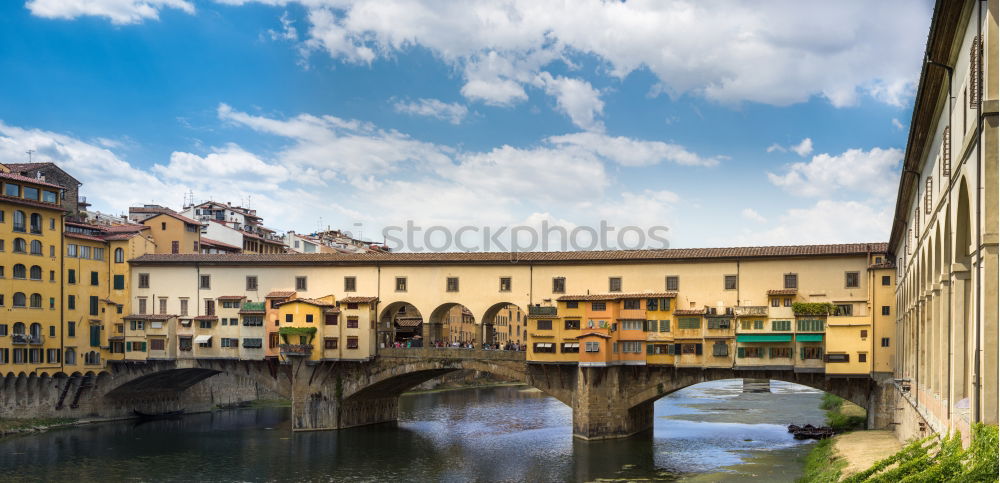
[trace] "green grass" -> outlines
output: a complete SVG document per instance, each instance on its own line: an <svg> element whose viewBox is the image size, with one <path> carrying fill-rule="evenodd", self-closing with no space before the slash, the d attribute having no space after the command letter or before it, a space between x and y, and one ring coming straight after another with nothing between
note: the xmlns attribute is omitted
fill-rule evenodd
<svg viewBox="0 0 1000 483"><path fill-rule="evenodd" d="M975 423L972 429L972 440L969 448L963 449L960 435L956 433L945 434L940 441L935 434L912 442L895 454L876 462L870 468L850 476L844 483L881 482L953 482L958 483L999 481L997 476L1000 469L997 426Z"/></svg>
<svg viewBox="0 0 1000 483"><path fill-rule="evenodd" d="M843 403L843 399L835 395L828 393L824 393L822 397L820 408L824 410L832 410L839 407Z"/></svg>
<svg viewBox="0 0 1000 483"><path fill-rule="evenodd" d="M822 398L820 408L827 411L826 420L826 424L838 432L846 432L864 428L867 421L867 415L864 409L837 396L830 394L824 394Z"/></svg>
<svg viewBox="0 0 1000 483"><path fill-rule="evenodd" d="M43 427L48 427L72 424L77 419L71 418L28 418L26 419L0 419L0 433L15 432Z"/></svg>
<svg viewBox="0 0 1000 483"><path fill-rule="evenodd" d="M846 462L841 459L833 457L833 445L834 439L823 439L817 443L806 457L803 476L797 480L800 483L835 483L839 481L843 468L846 467Z"/></svg>

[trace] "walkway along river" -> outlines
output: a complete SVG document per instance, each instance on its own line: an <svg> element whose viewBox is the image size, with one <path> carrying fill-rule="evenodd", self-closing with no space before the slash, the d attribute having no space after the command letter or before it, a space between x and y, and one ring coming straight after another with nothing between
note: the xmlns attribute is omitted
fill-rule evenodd
<svg viewBox="0 0 1000 483"><path fill-rule="evenodd" d="M818 408L821 393L806 387L772 381L770 393L743 393L741 380L725 380L691 386L657 401L655 429L650 436L600 442L573 440L570 409L558 401L524 385L412 394L401 398L399 423L332 431L290 433L288 408L225 410L162 421L105 423L0 439L0 469L6 479L65 481L333 481L351 479L366 481L590 481L600 478L645 478L694 481L793 481L801 474L802 460L811 443L794 440L784 427L788 424L822 424L825 413Z"/></svg>

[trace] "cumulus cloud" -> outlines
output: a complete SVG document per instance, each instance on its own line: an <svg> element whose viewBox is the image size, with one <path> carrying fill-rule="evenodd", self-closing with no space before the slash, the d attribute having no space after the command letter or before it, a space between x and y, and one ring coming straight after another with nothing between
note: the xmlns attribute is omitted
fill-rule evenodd
<svg viewBox="0 0 1000 483"><path fill-rule="evenodd" d="M429 117L447 121L453 124L460 124L464 119L468 113L468 108L462 104L454 103L446 103L437 99L430 99L422 98L415 101L398 101L393 104L394 109L398 112L413 115Z"/></svg>
<svg viewBox="0 0 1000 483"><path fill-rule="evenodd" d="M604 158L621 165L634 167L655 165L664 162L670 162L681 165L694 166L715 166L728 157L724 156L705 157L692 152L680 145L656 141L649 141L639 140L622 136L609 136L601 133L585 132L548 137L548 141L558 146L575 147L595 153Z"/></svg>
<svg viewBox="0 0 1000 483"><path fill-rule="evenodd" d="M33 15L46 18L71 19L83 16L93 16L104 17L116 24L133 24L148 20L155 20L159 18L159 11L166 9L176 9L192 15L195 11L194 4L187 0L29 0L25 5Z"/></svg>
<svg viewBox="0 0 1000 483"><path fill-rule="evenodd" d="M776 152L786 152L790 151L802 157L808 156L813 150L813 143L811 138L805 138L798 144L787 146L783 146L777 143L770 145L765 151L769 153Z"/></svg>
<svg viewBox="0 0 1000 483"><path fill-rule="evenodd" d="M566 114L575 125L585 130L603 132L604 128L603 123L597 119L603 112L604 104L600 97L600 93L588 82L580 79L561 77L554 77L544 71L540 76L540 81L544 85L545 91L556 99L559 110Z"/></svg>
<svg viewBox="0 0 1000 483"><path fill-rule="evenodd" d="M741 211L741 215L745 218L759 223L766 223L766 219L756 211L750 208L745 208Z"/></svg>
<svg viewBox="0 0 1000 483"><path fill-rule="evenodd" d="M897 118L893 118L891 121L892 125L898 130L903 130L904 126L902 122Z"/></svg>
<svg viewBox="0 0 1000 483"><path fill-rule="evenodd" d="M851 201L820 200L810 207L790 209L779 218L774 227L761 231L750 230L735 236L735 242L742 245L775 245L845 243L863 241L885 241L888 237L892 214L892 205L875 200ZM731 238L726 243L734 243Z"/></svg>
<svg viewBox="0 0 1000 483"><path fill-rule="evenodd" d="M770 182L795 195L817 197L833 195L845 190L855 193L874 195L882 199L889 199L895 195L898 178L898 169L904 153L899 149L893 148L886 149L874 148L868 151L857 149L850 149L839 155L821 154L814 156L808 163L802 162L790 164L784 174L766 173Z"/></svg>

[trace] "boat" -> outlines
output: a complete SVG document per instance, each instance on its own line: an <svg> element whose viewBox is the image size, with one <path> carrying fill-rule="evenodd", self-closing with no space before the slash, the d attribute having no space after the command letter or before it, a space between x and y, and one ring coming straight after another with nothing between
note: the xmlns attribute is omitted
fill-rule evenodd
<svg viewBox="0 0 1000 483"><path fill-rule="evenodd" d="M160 413L152 414L154 413L147 413L137 410L133 410L134 415L138 418L143 419L162 419L179 417L184 414L185 410L181 409L182 410L171 411Z"/></svg>

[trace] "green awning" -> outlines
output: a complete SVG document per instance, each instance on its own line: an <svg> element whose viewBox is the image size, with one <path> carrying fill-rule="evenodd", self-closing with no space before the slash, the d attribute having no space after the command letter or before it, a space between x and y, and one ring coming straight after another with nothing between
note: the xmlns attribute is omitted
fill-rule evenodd
<svg viewBox="0 0 1000 483"><path fill-rule="evenodd" d="M796 334L796 340L802 342L822 342L824 334Z"/></svg>
<svg viewBox="0 0 1000 483"><path fill-rule="evenodd" d="M739 334L737 337L737 342L792 342L792 334Z"/></svg>

